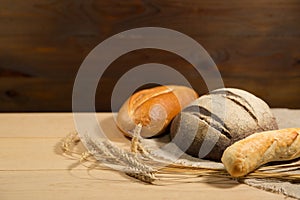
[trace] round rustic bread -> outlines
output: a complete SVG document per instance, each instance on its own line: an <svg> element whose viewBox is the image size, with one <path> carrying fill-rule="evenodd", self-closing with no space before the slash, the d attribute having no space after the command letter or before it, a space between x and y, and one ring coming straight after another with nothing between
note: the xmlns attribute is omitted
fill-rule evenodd
<svg viewBox="0 0 300 200"><path fill-rule="evenodd" d="M250 93L243 90L231 88L223 88L221 89L217 89L206 95L202 96L196 100L175 117L171 126L171 137L176 145L188 154L197 157L220 161L223 153L226 148L235 142L240 140L256 132L278 129L278 126L274 117L269 107L264 101Z"/></svg>

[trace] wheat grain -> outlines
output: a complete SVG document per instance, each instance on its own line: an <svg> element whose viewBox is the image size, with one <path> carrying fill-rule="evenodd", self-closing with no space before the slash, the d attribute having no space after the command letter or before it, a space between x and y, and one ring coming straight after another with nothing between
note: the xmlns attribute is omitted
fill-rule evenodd
<svg viewBox="0 0 300 200"><path fill-rule="evenodd" d="M207 176L212 177L224 178L238 180L240 181L248 178L265 179L273 179L292 182L299 182L300 178L299 169L299 161L292 163L287 163L278 165L264 166L242 178L237 179L232 177L223 169L210 169L201 167L187 166L179 164L171 164L167 166L160 165L161 163L165 164L165 161L158 162L151 156L151 152L147 155L148 151L144 151L147 158L146 163L141 161L137 155L137 153L128 152L120 148L109 141L104 139L93 140L87 136L83 137L89 148L89 152L78 152L74 151L74 147L78 144L80 140L77 134L73 133L66 136L62 142L61 147L65 153L80 155L80 162L87 161L93 163L97 163L99 166L104 164L116 170L121 171L130 176L147 183L152 183L159 178L162 181L180 177L185 178L194 178ZM143 148L141 143L137 143L139 148ZM162 168L158 168L159 165Z"/></svg>
<svg viewBox="0 0 300 200"><path fill-rule="evenodd" d="M103 161L108 164L117 165L127 174L138 179L149 183L155 181L155 174L154 176L155 171L152 167L148 166L137 158L135 154L125 151L113 144L107 140L101 140L99 138L96 142L87 136L85 136L86 143L89 147L90 153L99 161Z"/></svg>

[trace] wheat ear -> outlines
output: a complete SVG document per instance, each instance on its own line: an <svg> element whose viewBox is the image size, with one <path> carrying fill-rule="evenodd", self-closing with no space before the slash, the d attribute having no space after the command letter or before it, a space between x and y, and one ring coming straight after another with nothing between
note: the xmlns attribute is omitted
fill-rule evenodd
<svg viewBox="0 0 300 200"><path fill-rule="evenodd" d="M86 143L89 147L89 153L93 155L99 162L104 162L114 168L120 170L124 172L128 175L148 183L152 183L155 179L156 181L155 174L155 170L138 159L136 155L130 152L125 151L113 144L107 140L103 140L99 139L97 141L93 140L87 136L85 136Z"/></svg>

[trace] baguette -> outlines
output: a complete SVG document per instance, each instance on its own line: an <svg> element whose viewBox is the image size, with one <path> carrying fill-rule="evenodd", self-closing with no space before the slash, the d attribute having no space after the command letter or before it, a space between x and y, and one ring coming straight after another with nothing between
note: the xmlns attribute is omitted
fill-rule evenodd
<svg viewBox="0 0 300 200"><path fill-rule="evenodd" d="M256 133L244 139L237 142L230 146L225 150L221 159L226 169L232 177L239 177L244 176L256 169L260 166L266 163L274 161L283 161L295 159L300 157L300 128L289 128L280 130L268 131Z"/></svg>
<svg viewBox="0 0 300 200"><path fill-rule="evenodd" d="M117 120L117 125L122 132L127 136L132 137L133 135L133 130L135 129L136 125L141 124L142 128L140 135L143 137L151 137L159 134L163 132L169 124L174 117L180 112L182 108L186 106L198 97L197 93L193 89L183 86L167 85L169 86L160 86L149 89L142 90L134 94L123 104L118 113Z"/></svg>

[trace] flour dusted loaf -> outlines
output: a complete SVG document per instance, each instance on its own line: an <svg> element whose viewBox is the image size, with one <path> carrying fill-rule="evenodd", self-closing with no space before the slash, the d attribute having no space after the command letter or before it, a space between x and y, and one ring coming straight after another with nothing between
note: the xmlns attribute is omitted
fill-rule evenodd
<svg viewBox="0 0 300 200"><path fill-rule="evenodd" d="M197 93L193 89L183 86L169 85L167 86L160 86L149 89L142 90L134 94L123 104L118 113L117 120L117 125L122 131L125 135L131 137L134 129L138 123L142 125L141 136L146 137L151 137L159 134L165 131L166 127L170 124L171 120L186 106L198 97Z"/></svg>
<svg viewBox="0 0 300 200"><path fill-rule="evenodd" d="M300 128L290 128L286 129L256 133L234 144L226 149L222 157L222 161L227 171L234 177L240 177L245 175L254 170L260 166L266 163L274 161L282 161L295 159L300 157Z"/></svg>
<svg viewBox="0 0 300 200"><path fill-rule="evenodd" d="M226 148L236 142L256 132L278 129L276 121L269 107L264 101L250 93L243 90L231 88L224 88L215 90L208 94L200 97L183 110L183 111L174 118L171 127L171 137L176 145L188 154L197 157L213 160L220 161L223 153Z"/></svg>

